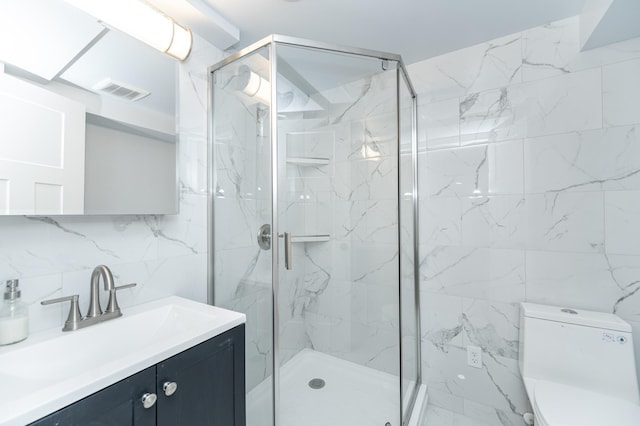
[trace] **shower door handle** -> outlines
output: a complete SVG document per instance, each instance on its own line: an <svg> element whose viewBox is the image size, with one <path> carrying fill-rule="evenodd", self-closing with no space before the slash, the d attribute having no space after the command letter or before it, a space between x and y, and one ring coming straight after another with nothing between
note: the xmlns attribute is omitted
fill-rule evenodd
<svg viewBox="0 0 640 426"><path fill-rule="evenodd" d="M292 269L292 258L291 237L291 233L287 232L284 232L284 251L285 263L285 267L288 271Z"/></svg>

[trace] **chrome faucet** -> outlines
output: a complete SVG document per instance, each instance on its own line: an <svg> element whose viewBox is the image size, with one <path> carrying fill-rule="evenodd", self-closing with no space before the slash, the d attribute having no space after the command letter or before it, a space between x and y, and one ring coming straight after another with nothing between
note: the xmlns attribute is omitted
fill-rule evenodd
<svg viewBox="0 0 640 426"><path fill-rule="evenodd" d="M109 268L104 265L98 265L92 272L90 283L90 298L89 309L84 319L80 313L78 301L79 296L75 295L43 301L40 304L45 305L67 301L71 301L70 310L62 331L72 331L122 316L116 297L116 291L136 286L136 283L129 284L116 287L114 284L113 276ZM100 277L102 277L104 284L104 289L109 292L108 304L104 313L100 305L99 290L99 285Z"/></svg>
<svg viewBox="0 0 640 426"><path fill-rule="evenodd" d="M86 318L91 318L98 317L103 314L100 304L99 295L99 284L100 276L102 276L104 284L104 291L111 291L114 287L113 276L109 268L104 265L100 265L95 267L92 273L90 283L90 298L89 309Z"/></svg>

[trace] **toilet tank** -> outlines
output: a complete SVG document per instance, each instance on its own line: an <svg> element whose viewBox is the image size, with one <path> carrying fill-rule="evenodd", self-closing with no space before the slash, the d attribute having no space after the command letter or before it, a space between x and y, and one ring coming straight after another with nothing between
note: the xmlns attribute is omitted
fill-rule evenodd
<svg viewBox="0 0 640 426"><path fill-rule="evenodd" d="M520 321L519 360L519 368L524 379L535 379L561 383L602 393L636 403L640 403L631 329L630 325L615 315L584 310L527 303L522 303Z"/></svg>

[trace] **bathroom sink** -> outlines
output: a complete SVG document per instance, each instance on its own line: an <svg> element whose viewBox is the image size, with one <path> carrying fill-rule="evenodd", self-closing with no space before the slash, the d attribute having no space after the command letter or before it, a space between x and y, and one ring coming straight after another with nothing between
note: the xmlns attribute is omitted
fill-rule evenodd
<svg viewBox="0 0 640 426"><path fill-rule="evenodd" d="M72 332L55 331L35 334L24 342L0 349L0 425L24 424L33 421L189 348L245 322L245 315L238 313L177 297L170 297L124 310L124 317Z"/></svg>

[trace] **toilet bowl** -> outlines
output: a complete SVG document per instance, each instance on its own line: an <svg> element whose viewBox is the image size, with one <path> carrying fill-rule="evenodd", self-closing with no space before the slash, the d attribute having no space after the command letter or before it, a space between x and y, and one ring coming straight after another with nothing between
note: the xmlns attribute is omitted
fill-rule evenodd
<svg viewBox="0 0 640 426"><path fill-rule="evenodd" d="M537 426L640 426L640 405L620 399L610 397L606 395L556 383L539 381L536 385L532 403Z"/></svg>
<svg viewBox="0 0 640 426"><path fill-rule="evenodd" d="M519 368L533 409L536 426L640 426L640 397L637 380L631 329L629 325L616 315L526 303L522 303L521 311Z"/></svg>

